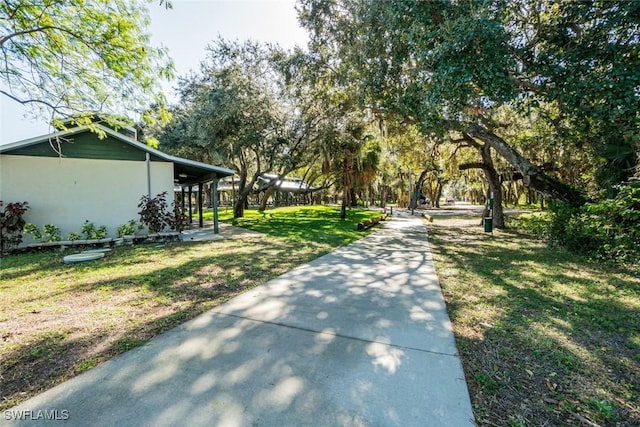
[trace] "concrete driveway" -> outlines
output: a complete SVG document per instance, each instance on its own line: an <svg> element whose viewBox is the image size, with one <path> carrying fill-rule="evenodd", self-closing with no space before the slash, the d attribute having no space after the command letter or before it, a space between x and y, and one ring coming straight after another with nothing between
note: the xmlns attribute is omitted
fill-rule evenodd
<svg viewBox="0 0 640 427"><path fill-rule="evenodd" d="M381 230L361 240L293 270L147 343L3 413L0 425L134 426L473 426L474 420L465 380L427 242L426 229L419 218L397 216ZM23 421L9 420L21 416Z"/></svg>

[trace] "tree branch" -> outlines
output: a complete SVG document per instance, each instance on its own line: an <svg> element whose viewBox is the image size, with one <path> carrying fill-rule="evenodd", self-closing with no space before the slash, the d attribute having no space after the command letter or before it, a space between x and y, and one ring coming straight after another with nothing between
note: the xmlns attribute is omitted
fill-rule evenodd
<svg viewBox="0 0 640 427"><path fill-rule="evenodd" d="M61 27L53 26L42 26L44 27L39 27L16 32L2 37L0 37L0 47L4 45L4 43L8 41L14 37L34 33L39 32L43 32L47 30L56 30L64 32L68 34L81 41L88 46L89 44L84 41L79 35L67 29Z"/></svg>
<svg viewBox="0 0 640 427"><path fill-rule="evenodd" d="M458 167L459 170L480 169L486 170L488 166L481 162L470 162L468 163L460 164Z"/></svg>
<svg viewBox="0 0 640 427"><path fill-rule="evenodd" d="M584 203L584 199L581 193L577 190L553 177L547 175L537 166L532 163L521 155L501 138L497 135L477 125L472 125L466 130L469 135L482 141L486 144L494 149L518 171L522 174L524 183L556 200L559 200L574 206L578 206Z"/></svg>
<svg viewBox="0 0 640 427"><path fill-rule="evenodd" d="M44 105L56 111L58 110L58 107L57 107L52 104L42 100L36 99L31 99L23 100L15 96L4 90L0 89L0 93L21 104L24 105L32 103L39 103Z"/></svg>

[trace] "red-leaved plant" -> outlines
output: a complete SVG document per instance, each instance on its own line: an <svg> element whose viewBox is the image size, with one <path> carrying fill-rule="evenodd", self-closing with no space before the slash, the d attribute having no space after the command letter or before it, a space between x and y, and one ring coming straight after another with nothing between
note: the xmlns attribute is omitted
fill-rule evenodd
<svg viewBox="0 0 640 427"><path fill-rule="evenodd" d="M165 191L150 199L148 195L142 196L138 206L141 210L139 212L141 222L148 227L150 233L157 233L162 231L166 228L172 228L175 224L175 217L173 213L168 210L168 206L166 200L167 192Z"/></svg>
<svg viewBox="0 0 640 427"><path fill-rule="evenodd" d="M0 201L0 254L19 245L22 241L22 232L26 223L23 217L24 214L29 208L28 202L13 202L5 205L4 202Z"/></svg>

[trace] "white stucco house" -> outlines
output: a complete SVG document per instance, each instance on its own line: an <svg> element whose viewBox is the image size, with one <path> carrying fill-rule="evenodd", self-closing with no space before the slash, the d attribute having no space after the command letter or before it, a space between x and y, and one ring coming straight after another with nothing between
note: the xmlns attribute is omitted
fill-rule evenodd
<svg viewBox="0 0 640 427"><path fill-rule="evenodd" d="M59 227L65 237L71 232L79 232L86 220L98 226L106 225L110 237L116 237L116 228L132 219L139 220L138 203L143 195L155 196L166 191L168 202L172 203L175 186L190 188L209 181L213 182L212 198L217 200L217 179L235 174L232 170L173 156L136 141L133 129L114 130L102 124L93 124L94 131L82 126L0 146L0 200L6 203L27 201L31 207L25 215L25 220L40 226L51 223ZM214 214L216 232L218 216Z"/></svg>

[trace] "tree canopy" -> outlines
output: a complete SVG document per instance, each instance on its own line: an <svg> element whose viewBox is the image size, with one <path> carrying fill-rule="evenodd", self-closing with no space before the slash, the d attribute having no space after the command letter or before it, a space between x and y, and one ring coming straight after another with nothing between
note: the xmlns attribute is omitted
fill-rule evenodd
<svg viewBox="0 0 640 427"><path fill-rule="evenodd" d="M640 96L640 57L638 49L639 3L622 1L546 1L503 0L433 1L427 2L344 0L320 1L302 0L300 20L311 32L311 49L320 54L327 52L350 67L349 79L356 79L363 102L379 114L400 116L403 120L416 123L424 133L444 134L457 131L488 144L530 180L531 186L557 199L578 204L582 198L575 191L521 155L501 135L502 124L495 120L494 109L508 104L523 113L554 111L556 116L549 118L556 143L589 152L591 161L600 173L595 174L597 185L606 189L632 175L638 152ZM553 109L538 110L540 103L553 104Z"/></svg>
<svg viewBox="0 0 640 427"><path fill-rule="evenodd" d="M0 53L2 60L0 66L0 93L18 103L30 106L36 115L47 114L58 117L81 117L86 113L126 113L132 110L137 111L160 99L157 91L159 79L168 78L173 75L173 66L164 49L151 47L147 27L150 22L146 3L152 1L124 0L5 0L0 3Z"/></svg>
<svg viewBox="0 0 640 427"><path fill-rule="evenodd" d="M277 47L248 41L243 43L219 39L209 46L207 59L202 63L200 72L181 78L179 89L181 97L179 105L174 108L174 118L159 136L162 147L181 154L190 153L201 160L223 164L236 170L238 175L238 190L234 211L235 217L241 217L249 195L254 191L254 186L260 176L269 173L283 176L306 163L311 163L318 152L312 145L317 111L312 104L304 101L303 91L297 91L286 82L290 55Z"/></svg>
<svg viewBox="0 0 640 427"><path fill-rule="evenodd" d="M259 173L287 173L303 166L315 175L332 176L335 193L342 192L343 207L366 197L373 185L407 194L427 193L436 204L446 184L461 176L476 180L483 175L483 184L470 183L476 202L494 192L496 201L496 226L503 226L500 212L502 197L516 203L525 186L529 202L537 192L577 207L588 199L614 195L619 185L634 174L640 150L640 55L638 49L638 5L626 1L472 0L442 0L434 1L300 0L299 20L311 33L309 52L286 53L271 47L218 41L199 73L181 80L181 104L174 109L175 120L165 131L164 147L173 143L175 149L223 163L239 171L241 193L246 197ZM398 149L392 145L405 138L411 146L390 165L386 155ZM380 140L382 162L368 162L375 157L372 139ZM375 128L374 123L393 130L394 136ZM236 216L241 215L241 205L236 205ZM376 179L376 168L384 178Z"/></svg>

